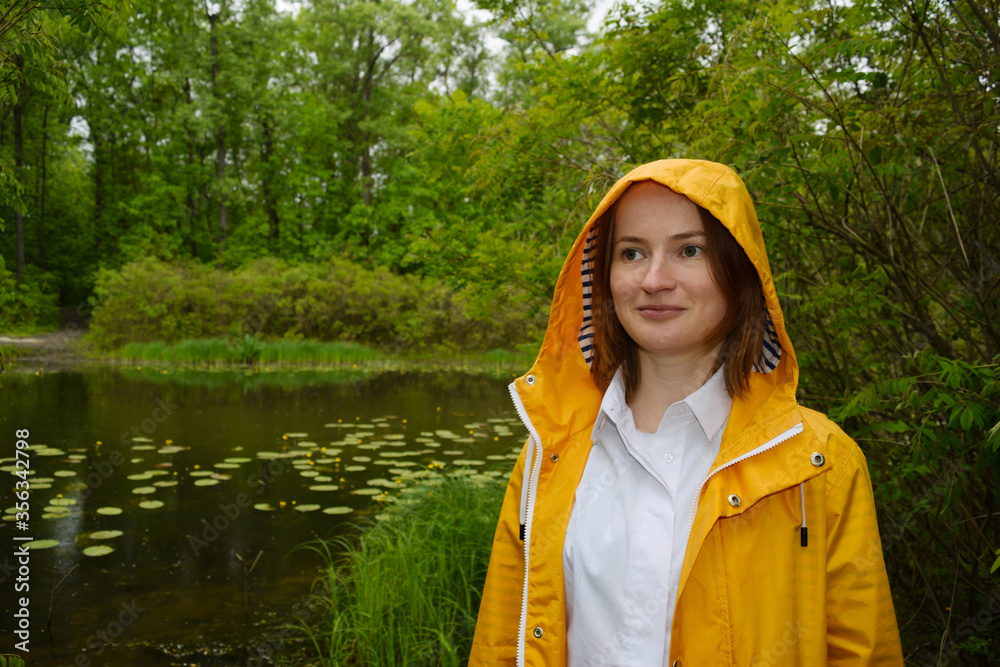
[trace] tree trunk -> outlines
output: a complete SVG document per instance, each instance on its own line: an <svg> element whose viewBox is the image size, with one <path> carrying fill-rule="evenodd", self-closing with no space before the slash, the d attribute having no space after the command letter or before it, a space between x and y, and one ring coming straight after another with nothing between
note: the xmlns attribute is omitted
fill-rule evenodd
<svg viewBox="0 0 1000 667"><path fill-rule="evenodd" d="M278 216L276 202L274 197L272 184L274 169L272 162L274 140L273 135L273 129L267 117L262 117L261 122L264 135L264 140L262 150L262 160L264 164L263 187L264 198L269 221L269 235L272 249L276 250L280 232L280 221Z"/></svg>
<svg viewBox="0 0 1000 667"><path fill-rule="evenodd" d="M216 160L217 164L216 174L217 178L219 197L220 254L224 249L228 234L228 214L225 195L222 183L225 174L226 158L225 137L226 133L220 105L220 119L216 134L217 138L216 144L217 152ZM209 15L211 35L210 42L210 49L212 60L212 84L213 96L218 104L220 101L217 86L217 79L219 71L218 44L216 26L221 14Z"/></svg>
<svg viewBox="0 0 1000 667"><path fill-rule="evenodd" d="M18 87L17 98L13 110L13 122L15 157L15 177L18 183L23 187L23 148L22 125L23 103L23 84ZM16 276L19 281L22 277L25 267L24 234L24 223L22 214L19 210L15 210L16 244Z"/></svg>
<svg viewBox="0 0 1000 667"><path fill-rule="evenodd" d="M103 140L100 133L91 128L90 136L93 143L94 165L94 189L95 204L93 214L95 253L100 254L102 247L102 214L104 205L103 186L103 177L106 160Z"/></svg>
<svg viewBox="0 0 1000 667"><path fill-rule="evenodd" d="M40 182L38 200L38 214L37 235L39 254L39 262L40 266L43 271L47 270L46 260L44 228L47 168L46 154L47 150L47 120L49 112L49 108L46 104L43 114L42 133L41 154L40 158L41 166Z"/></svg>
<svg viewBox="0 0 1000 667"><path fill-rule="evenodd" d="M198 213L195 196L196 192L193 182L195 178L195 140L193 132L189 126L187 130L187 160L188 172L185 180L186 200L189 234L189 246L191 257L196 258L198 254L197 241L197 229ZM185 78L184 91L186 102L189 106L193 104L192 93L190 78Z"/></svg>
<svg viewBox="0 0 1000 667"><path fill-rule="evenodd" d="M361 162L360 167L363 202L366 207L370 207L372 202L372 194L373 184L372 173L371 136L369 132L365 131L360 133L361 149ZM373 92L375 72L378 62L377 55L369 61L362 87L362 119L367 120L370 113ZM374 51L374 32L370 30L368 35L369 39L369 52Z"/></svg>

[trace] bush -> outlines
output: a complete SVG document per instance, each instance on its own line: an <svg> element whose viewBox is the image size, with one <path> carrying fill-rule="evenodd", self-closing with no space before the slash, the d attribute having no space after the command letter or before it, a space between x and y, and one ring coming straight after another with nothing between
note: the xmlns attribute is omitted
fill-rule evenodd
<svg viewBox="0 0 1000 667"><path fill-rule="evenodd" d="M13 272L7 270L2 259L0 259L0 331L7 333L18 331L29 332L57 328L60 324L57 291L52 287L53 279L51 274L39 272L35 267L29 266L21 281L16 280Z"/></svg>
<svg viewBox="0 0 1000 667"><path fill-rule="evenodd" d="M291 264L267 257L235 271L223 271L192 262L175 265L152 259L126 264L120 272L102 271L97 276L90 333L100 349L111 350L129 343L160 341L170 343L188 339L258 336L263 339L276 339L356 342L394 351L417 349L437 351L478 350L509 347L538 338L544 326L544 315L527 316L515 305L499 306L490 312L473 312L467 305L469 293L455 293L432 279L396 275L383 268L367 269L337 257L324 264Z"/></svg>

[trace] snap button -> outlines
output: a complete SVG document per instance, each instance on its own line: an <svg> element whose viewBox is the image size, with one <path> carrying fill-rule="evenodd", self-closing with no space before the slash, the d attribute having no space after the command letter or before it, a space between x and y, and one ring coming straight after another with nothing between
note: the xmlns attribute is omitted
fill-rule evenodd
<svg viewBox="0 0 1000 667"><path fill-rule="evenodd" d="M823 454L819 452L814 452L811 456L811 461L813 465L819 467L823 466L825 462L825 458Z"/></svg>
<svg viewBox="0 0 1000 667"><path fill-rule="evenodd" d="M536 638L541 638L543 635L543 631L541 627L536 626L533 631L533 636Z"/></svg>
<svg viewBox="0 0 1000 667"><path fill-rule="evenodd" d="M560 459L559 458L558 454L554 453L550 456L551 461L556 462Z"/></svg>
<svg viewBox="0 0 1000 667"><path fill-rule="evenodd" d="M534 385L536 381L536 379L534 375L530 375L526 376L525 380L528 385Z"/></svg>
<svg viewBox="0 0 1000 667"><path fill-rule="evenodd" d="M674 454L670 452L667 452L664 456L664 460L668 463L672 463L674 460Z"/></svg>
<svg viewBox="0 0 1000 667"><path fill-rule="evenodd" d="M681 664L679 660L675 660L672 664L672 667L680 667Z"/></svg>
<svg viewBox="0 0 1000 667"><path fill-rule="evenodd" d="M741 503L741 500L739 496L735 494L728 495L728 502L734 507L739 507Z"/></svg>

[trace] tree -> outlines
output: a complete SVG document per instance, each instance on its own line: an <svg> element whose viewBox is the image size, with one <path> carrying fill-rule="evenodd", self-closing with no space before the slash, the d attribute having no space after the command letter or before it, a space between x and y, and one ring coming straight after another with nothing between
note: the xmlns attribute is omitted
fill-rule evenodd
<svg viewBox="0 0 1000 667"><path fill-rule="evenodd" d="M26 83L55 97L65 94L65 81L55 58L57 36L66 21L79 29L123 36L123 17L129 10L129 0L69 0L44 5L38 0L13 0L0 13L0 113L4 118L13 110L15 172L12 176L7 166L0 164L0 203L10 207L15 215L17 255L17 275L19 280L24 270L24 233L23 216L26 210L23 200L23 135L24 95ZM0 232L4 226L0 218Z"/></svg>

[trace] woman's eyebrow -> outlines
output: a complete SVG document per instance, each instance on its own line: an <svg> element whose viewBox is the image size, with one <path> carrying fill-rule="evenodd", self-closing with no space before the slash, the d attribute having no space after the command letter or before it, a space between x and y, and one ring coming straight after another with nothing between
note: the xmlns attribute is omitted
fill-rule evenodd
<svg viewBox="0 0 1000 667"><path fill-rule="evenodd" d="M692 230L691 231L681 232L667 237L671 240L685 240L693 238L706 238L704 231ZM647 239L634 236L623 236L618 238L615 242L616 245L622 243L647 243Z"/></svg>

